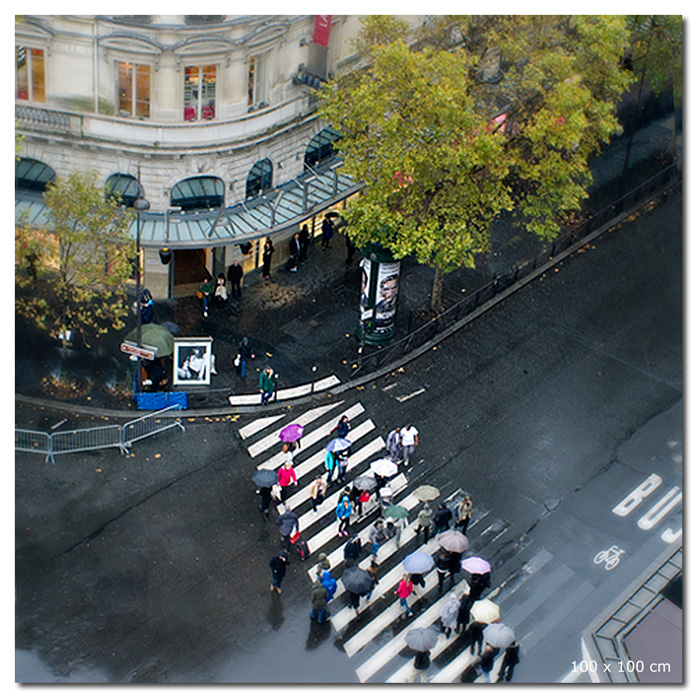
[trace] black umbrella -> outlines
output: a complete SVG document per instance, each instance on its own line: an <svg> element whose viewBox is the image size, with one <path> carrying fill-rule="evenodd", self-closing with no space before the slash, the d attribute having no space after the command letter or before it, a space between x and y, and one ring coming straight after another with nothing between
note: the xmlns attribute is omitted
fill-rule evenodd
<svg viewBox="0 0 700 700"><path fill-rule="evenodd" d="M354 479L353 484L360 490L371 490L375 488L377 483L376 479L374 477L366 475L361 475Z"/></svg>
<svg viewBox="0 0 700 700"><path fill-rule="evenodd" d="M252 479L257 486L262 487L270 487L277 483L278 478L276 472L273 470L262 469L257 471L253 476Z"/></svg>
<svg viewBox="0 0 700 700"><path fill-rule="evenodd" d="M277 525L279 526L281 535L285 536L291 534L298 526L298 516L292 511L286 511L277 518Z"/></svg>
<svg viewBox="0 0 700 700"><path fill-rule="evenodd" d="M438 640L438 634L436 630L432 628L413 628L406 633L405 640L410 649L417 651L426 651L435 646Z"/></svg>
<svg viewBox="0 0 700 700"><path fill-rule="evenodd" d="M370 591L372 587L372 578L368 572L355 566L345 570L341 577L342 582L347 590L353 593L364 594Z"/></svg>

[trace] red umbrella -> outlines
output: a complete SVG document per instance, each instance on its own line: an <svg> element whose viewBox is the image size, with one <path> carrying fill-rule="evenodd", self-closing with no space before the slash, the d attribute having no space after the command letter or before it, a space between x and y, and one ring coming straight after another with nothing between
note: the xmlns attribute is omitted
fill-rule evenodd
<svg viewBox="0 0 700 700"><path fill-rule="evenodd" d="M294 442L301 438L304 432L304 427L299 424L289 424L282 429L279 435L280 440L284 442Z"/></svg>

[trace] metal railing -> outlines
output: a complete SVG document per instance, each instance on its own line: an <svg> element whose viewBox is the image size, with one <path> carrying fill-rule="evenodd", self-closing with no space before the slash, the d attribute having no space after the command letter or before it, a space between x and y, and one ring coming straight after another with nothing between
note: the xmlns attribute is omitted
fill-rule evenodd
<svg viewBox="0 0 700 700"><path fill-rule="evenodd" d="M584 222L559 236L546 251L520 264L513 265L508 271L497 275L490 281L402 338L386 346L360 356L350 376L353 377L376 370L385 365L398 360L410 351L423 345L509 287L522 277L546 266L552 259L577 246L582 239L622 214L629 213L644 206L651 198L680 181L681 175L675 163L594 214Z"/></svg>
<svg viewBox="0 0 700 700"><path fill-rule="evenodd" d="M132 444L137 441L178 426L184 433L186 429L181 420L182 407L178 405L163 409L138 418L123 425L113 425L62 431L53 433L15 428L15 450L36 453L45 455L45 461L55 463L55 455L117 447L123 455L127 455Z"/></svg>

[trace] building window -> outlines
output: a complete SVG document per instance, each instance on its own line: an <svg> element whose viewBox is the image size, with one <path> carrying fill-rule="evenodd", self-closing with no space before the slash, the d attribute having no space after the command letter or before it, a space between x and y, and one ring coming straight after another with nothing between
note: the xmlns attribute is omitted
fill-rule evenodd
<svg viewBox="0 0 700 700"><path fill-rule="evenodd" d="M26 100L44 103L46 99L45 80L45 50L21 46L16 46L16 99Z"/></svg>
<svg viewBox="0 0 700 700"><path fill-rule="evenodd" d="M116 197L124 206L131 207L139 196L141 192L141 188L137 179L128 174L116 173L107 178L106 183L106 191L108 195Z"/></svg>
<svg viewBox="0 0 700 700"><path fill-rule="evenodd" d="M213 119L215 115L216 85L216 66L211 64L206 66L190 66L185 68L184 77L184 121L192 121Z"/></svg>
<svg viewBox="0 0 700 700"><path fill-rule="evenodd" d="M220 178L209 176L201 176L189 178L178 183L171 189L171 206L187 211L200 210L221 207L224 202L224 184Z"/></svg>
<svg viewBox="0 0 700 700"><path fill-rule="evenodd" d="M304 161L306 165L313 168L326 163L334 157L335 153L335 142L341 138L341 134L331 127L326 127L320 131L317 135L312 138L307 147Z"/></svg>
<svg viewBox="0 0 700 700"><path fill-rule="evenodd" d="M17 190L36 192L44 192L49 184L55 179L55 173L53 169L47 165L39 161L26 158L20 158L15 165L15 181Z"/></svg>
<svg viewBox="0 0 700 700"><path fill-rule="evenodd" d="M128 62L118 62L118 113L122 116L131 116L149 118L150 114L150 66Z"/></svg>
<svg viewBox="0 0 700 700"><path fill-rule="evenodd" d="M267 105L266 74L267 61L265 56L250 56L248 66L248 106L254 108L260 108Z"/></svg>
<svg viewBox="0 0 700 700"><path fill-rule="evenodd" d="M272 187L272 179L273 167L270 159L264 159L256 163L251 169L248 175L246 185L246 199L254 198L264 193Z"/></svg>

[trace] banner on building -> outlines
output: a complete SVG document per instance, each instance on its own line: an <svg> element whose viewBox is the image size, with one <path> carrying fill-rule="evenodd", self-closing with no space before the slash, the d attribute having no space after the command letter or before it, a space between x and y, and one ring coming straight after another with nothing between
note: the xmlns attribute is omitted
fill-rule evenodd
<svg viewBox="0 0 700 700"><path fill-rule="evenodd" d="M328 49L331 26L331 15L315 15L315 23L313 37L313 42Z"/></svg>

